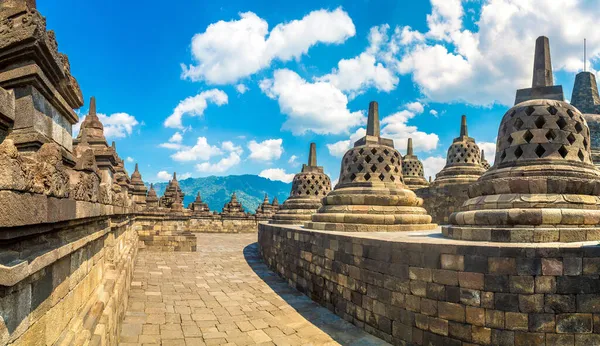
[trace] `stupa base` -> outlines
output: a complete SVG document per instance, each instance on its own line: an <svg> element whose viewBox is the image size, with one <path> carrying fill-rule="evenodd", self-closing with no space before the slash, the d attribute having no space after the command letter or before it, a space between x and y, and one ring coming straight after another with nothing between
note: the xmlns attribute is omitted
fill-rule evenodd
<svg viewBox="0 0 600 346"><path fill-rule="evenodd" d="M437 224L430 223L420 224L364 224L342 223L320 222L315 222L311 221L304 224L305 228L316 230L325 231L354 232L400 232L419 231L432 230L436 228Z"/></svg>
<svg viewBox="0 0 600 346"><path fill-rule="evenodd" d="M449 226L442 226L442 234L449 238L459 240L524 243L527 242L542 243L553 242L570 242L593 241L600 240L600 227L595 226L557 225L523 226L519 225L513 226L502 225L496 226L463 226L451 225Z"/></svg>

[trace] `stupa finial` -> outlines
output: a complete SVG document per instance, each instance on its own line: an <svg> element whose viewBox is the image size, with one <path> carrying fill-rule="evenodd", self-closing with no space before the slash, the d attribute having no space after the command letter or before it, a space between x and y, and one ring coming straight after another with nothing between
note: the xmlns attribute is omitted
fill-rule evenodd
<svg viewBox="0 0 600 346"><path fill-rule="evenodd" d="M96 109L96 100L94 96L93 95L90 99L90 104L88 114L90 116L96 117L97 116Z"/></svg>
<svg viewBox="0 0 600 346"><path fill-rule="evenodd" d="M407 155L413 155L413 143L412 138L408 138L407 149Z"/></svg>
<svg viewBox="0 0 600 346"><path fill-rule="evenodd" d="M554 85L551 61L549 40L546 36L541 36L536 39L535 47L534 64L532 86L533 88L540 87L545 87Z"/></svg>
<svg viewBox="0 0 600 346"><path fill-rule="evenodd" d="M367 136L371 136L380 137L380 123L379 118L378 103L375 101L371 101L369 105L367 125L367 129L366 132Z"/></svg>
<svg viewBox="0 0 600 346"><path fill-rule="evenodd" d="M177 180L176 176L176 172L174 172L173 175L173 180L176 181Z"/></svg>
<svg viewBox="0 0 600 346"><path fill-rule="evenodd" d="M308 166L315 167L317 166L316 146L316 145L313 141L313 143L310 143L310 148L308 162Z"/></svg>
<svg viewBox="0 0 600 346"><path fill-rule="evenodd" d="M466 115L462 115L461 119L460 136L461 137L468 137L468 135L467 120Z"/></svg>
<svg viewBox="0 0 600 346"><path fill-rule="evenodd" d="M136 162L134 172L139 172L138 166L138 162L137 164Z"/></svg>

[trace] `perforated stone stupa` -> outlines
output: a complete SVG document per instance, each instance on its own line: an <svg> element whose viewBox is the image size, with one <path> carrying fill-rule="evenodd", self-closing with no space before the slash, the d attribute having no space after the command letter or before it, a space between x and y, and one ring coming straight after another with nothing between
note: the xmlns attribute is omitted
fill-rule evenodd
<svg viewBox="0 0 600 346"><path fill-rule="evenodd" d="M331 190L331 183L330 179L324 172L322 166L317 166L316 146L315 142L310 144L308 164L303 164L301 172L295 175L292 183L292 187L289 198L283 203L270 222L278 224L304 224L304 222L311 221L311 215L315 213L321 206L321 201Z"/></svg>
<svg viewBox="0 0 600 346"><path fill-rule="evenodd" d="M481 163L482 167L486 170L488 170L491 166L488 161L487 161L485 157L485 153L484 150L481 150Z"/></svg>
<svg viewBox="0 0 600 346"><path fill-rule="evenodd" d="M387 231L406 231L431 229L435 227L431 222L431 218L422 206L423 201L404 185L402 173L402 156L394 147L392 139L380 138L378 103L370 102L369 109L366 136L356 141L353 148L347 151L342 160L339 181L334 190L329 193L323 200L323 205L316 214L312 214L312 221L306 223L306 227L318 230L368 232Z"/></svg>
<svg viewBox="0 0 600 346"><path fill-rule="evenodd" d="M575 81L572 94L571 105L575 107L582 113L587 123L590 130L590 139L592 160L597 167L600 167L600 99L595 76L592 72L583 71L576 75Z"/></svg>
<svg viewBox="0 0 600 346"><path fill-rule="evenodd" d="M413 190L421 188L429 187L429 182L425 179L424 174L423 164L413 152L413 145L412 138L408 138L407 149L407 154L403 157L402 162L402 171L404 182L409 189Z"/></svg>
<svg viewBox="0 0 600 346"><path fill-rule="evenodd" d="M551 85L552 75L548 38L542 37L536 41L533 86L531 91L518 90L520 93L539 97L516 104L505 113L498 132L495 165L468 189L471 198L464 203L463 211L452 214L450 218L451 225L443 228L444 235L457 239L511 242L568 242L600 239L600 209L600 171L592 164L590 152L590 133L585 120L579 110L555 94L557 87ZM535 83L544 77L538 74L545 74L546 85ZM545 65L541 67L538 59L543 59ZM550 93L546 99L545 90Z"/></svg>
<svg viewBox="0 0 600 346"><path fill-rule="evenodd" d="M436 179L433 183L434 186L443 186L451 184L463 184L476 181L485 171L481 163L480 150L474 139L468 136L466 116L462 115L461 119L460 136L454 139L447 152L447 159L445 167L436 175Z"/></svg>

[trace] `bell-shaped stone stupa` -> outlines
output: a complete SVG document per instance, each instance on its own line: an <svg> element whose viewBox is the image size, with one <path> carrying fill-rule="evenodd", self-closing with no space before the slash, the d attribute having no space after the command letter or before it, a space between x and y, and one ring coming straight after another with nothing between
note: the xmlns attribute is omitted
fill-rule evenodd
<svg viewBox="0 0 600 346"><path fill-rule="evenodd" d="M590 139L592 160L597 167L600 167L600 98L594 73L583 71L576 75L575 81L572 94L571 105L575 107L582 113L587 123L590 130Z"/></svg>
<svg viewBox="0 0 600 346"><path fill-rule="evenodd" d="M195 200L191 203L190 204L188 208L192 210L195 216L196 215L210 215L211 213L209 208L207 204L203 202L201 196L200 192L198 192Z"/></svg>
<svg viewBox="0 0 600 346"><path fill-rule="evenodd" d="M463 184L476 181L485 171L481 163L480 150L474 139L468 136L466 115L462 115L461 119L460 136L454 139L447 152L447 159L445 167L437 174L433 186L443 186L451 184Z"/></svg>
<svg viewBox="0 0 600 346"><path fill-rule="evenodd" d="M481 163L482 167L486 170L488 170L491 166L488 161L487 161L485 157L485 153L484 150L481 150Z"/></svg>
<svg viewBox="0 0 600 346"><path fill-rule="evenodd" d="M428 187L429 183L424 176L424 170L422 162L418 158L413 152L413 145L412 138L408 138L407 149L407 154L403 157L402 162L402 173L404 180L404 182L408 188L412 190Z"/></svg>
<svg viewBox="0 0 600 346"><path fill-rule="evenodd" d="M378 106L377 102L370 102L369 109L366 136L355 142L354 147L346 152L342 160L339 181L334 190L323 199L323 206L312 217L312 221L305 224L307 228L319 230L367 232L428 230L436 227L431 222L431 218L422 206L423 201L404 185L402 173L402 156L394 147L392 139L380 138Z"/></svg>
<svg viewBox="0 0 600 346"><path fill-rule="evenodd" d="M315 213L321 206L321 201L331 190L331 183L330 179L324 172L322 166L317 166L316 144L311 142L309 153L308 164L303 164L301 172L295 175L293 180L292 187L289 198L282 204L274 216L270 223L281 224L304 224L304 222L311 221L311 215Z"/></svg>
<svg viewBox="0 0 600 346"><path fill-rule="evenodd" d="M449 221L452 225L443 227L443 234L454 239L507 242L568 242L600 239L600 197L600 171L592 164L590 152L590 133L585 120L579 110L563 100L562 87L552 85L552 73L549 50L549 43L547 37L541 37L536 40L533 86L530 91L526 89L517 91L517 100L524 99L506 112L502 119L497 138L497 149L494 166L469 188L469 199L463 204L463 211L451 214Z"/></svg>

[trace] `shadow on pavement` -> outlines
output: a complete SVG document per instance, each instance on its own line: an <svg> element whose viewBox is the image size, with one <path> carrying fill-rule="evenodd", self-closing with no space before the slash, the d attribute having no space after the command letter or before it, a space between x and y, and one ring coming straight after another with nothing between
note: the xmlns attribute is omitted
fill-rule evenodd
<svg viewBox="0 0 600 346"><path fill-rule="evenodd" d="M321 306L294 288L290 287L284 279L274 272L269 269L260 256L258 243L252 243L244 248L243 253L246 261L255 273L276 293L308 321L328 335L337 342L343 345L388 345L386 342L369 334L355 326L347 322L329 310Z"/></svg>

